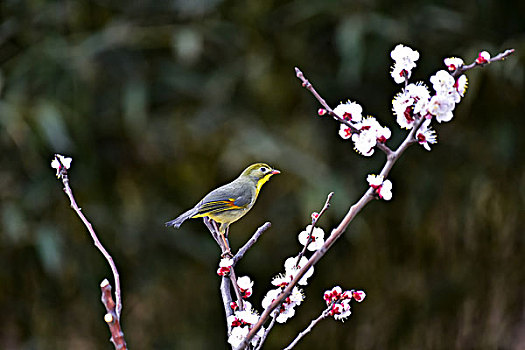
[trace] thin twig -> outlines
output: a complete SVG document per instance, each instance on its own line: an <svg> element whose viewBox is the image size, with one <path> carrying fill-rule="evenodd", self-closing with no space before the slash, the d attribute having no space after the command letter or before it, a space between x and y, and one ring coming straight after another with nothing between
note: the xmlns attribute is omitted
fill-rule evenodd
<svg viewBox="0 0 525 350"><path fill-rule="evenodd" d="M115 285L115 290L116 306L117 316L120 320L121 311L122 309L121 294L120 281L119 274L113 259L101 243L91 224L83 214L81 210L78 206L76 202L71 188L69 184L69 180L67 174L62 175L62 181L64 185L64 191L69 198L71 207L76 213L84 224L90 234L95 246L96 246L106 259L110 266L114 277Z"/></svg>
<svg viewBox="0 0 525 350"><path fill-rule="evenodd" d="M64 166L61 160L61 156L55 153L55 159L59 164L57 176L63 180L64 190L70 201L70 205L79 217L87 229L90 234L94 244L106 259L112 271L115 283L115 296L116 302L112 299L111 291L112 287L106 278L100 285L102 291L102 295L101 299L105 307L107 312L104 318L110 330L111 336L111 340L117 350L126 350L126 344L120 324L120 319L122 307L121 291L119 274L113 259L101 243L91 224L83 214L80 207L77 204L70 186L67 171L68 167Z"/></svg>
<svg viewBox="0 0 525 350"><path fill-rule="evenodd" d="M257 346L255 350L259 350L263 348L262 347L269 333L275 324L277 316L277 314L274 314L270 323L266 329Z"/></svg>
<svg viewBox="0 0 525 350"><path fill-rule="evenodd" d="M111 292L111 286L108 280L104 279L100 285L102 293L101 299L106 309L106 314L104 317L105 322L107 323L110 330L111 336L110 340L114 345L115 349L120 350L126 350L127 348L126 342L120 325L119 318L116 313L115 308L115 303L112 297Z"/></svg>
<svg viewBox="0 0 525 350"><path fill-rule="evenodd" d="M247 250L251 248L262 234L269 228L271 227L271 223L270 222L266 222L266 223L259 227L249 241L244 244L235 255L233 258L233 266L241 259L242 259Z"/></svg>
<svg viewBox="0 0 525 350"><path fill-rule="evenodd" d="M324 108L327 112L332 117L339 122L344 124L350 128L354 132L359 133L360 131L351 123L347 120L338 116L322 97L318 93L313 86L305 76L299 68L295 67L296 77L300 79L302 83L302 86L311 92Z"/></svg>
<svg viewBox="0 0 525 350"><path fill-rule="evenodd" d="M487 60L489 62L485 63L479 63L475 60L471 64L467 65L463 65L459 67L451 74L453 77L457 77L466 71L467 71L478 66L484 66L490 63L497 61L503 60L509 56L514 53L515 49L508 49L503 52Z"/></svg>
<svg viewBox="0 0 525 350"><path fill-rule="evenodd" d="M311 322L308 327L297 335L297 337L283 350L289 350L293 348L301 339L313 329L317 324L318 323L329 315L331 309L331 305L321 313L320 316L313 320Z"/></svg>
<svg viewBox="0 0 525 350"><path fill-rule="evenodd" d="M309 230L307 241L302 250L299 254L297 258L296 267L298 267L301 259L304 255L306 251L308 246L312 241L313 239L312 234L316 224L319 219L329 207L331 199L334 194L332 191L328 196L324 205L322 209L318 214L317 216L313 216L310 231Z"/></svg>

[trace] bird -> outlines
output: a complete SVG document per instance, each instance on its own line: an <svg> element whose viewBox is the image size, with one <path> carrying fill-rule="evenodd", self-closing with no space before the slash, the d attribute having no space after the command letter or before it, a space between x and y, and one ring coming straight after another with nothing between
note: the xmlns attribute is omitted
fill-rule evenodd
<svg viewBox="0 0 525 350"><path fill-rule="evenodd" d="M174 219L165 223L167 227L179 228L184 221L194 218L210 218L219 224L219 231L225 244L229 249L226 239L229 229L229 225L243 217L253 206L263 185L274 175L281 174L279 170L273 168L265 163L256 163L249 166L235 179L229 183L217 188L209 193L193 207Z"/></svg>

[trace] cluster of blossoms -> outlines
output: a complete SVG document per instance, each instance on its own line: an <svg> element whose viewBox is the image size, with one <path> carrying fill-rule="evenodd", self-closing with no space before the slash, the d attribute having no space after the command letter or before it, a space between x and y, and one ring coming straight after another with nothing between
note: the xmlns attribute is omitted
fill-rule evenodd
<svg viewBox="0 0 525 350"><path fill-rule="evenodd" d="M345 103L339 104L333 111L337 116L346 122L340 125L339 135L344 139L352 139L355 148L357 152L365 156L371 156L374 152L374 148L378 142L380 143L384 143L391 137L391 131L386 127L381 126L379 122L374 117L370 116L363 118L362 113L362 107L356 102L349 101Z"/></svg>
<svg viewBox="0 0 525 350"><path fill-rule="evenodd" d="M369 174L367 178L367 182L368 182L370 187L373 188L378 197L385 200L391 200L392 196L392 182L389 180L384 180L384 177L381 175L377 175Z"/></svg>
<svg viewBox="0 0 525 350"><path fill-rule="evenodd" d="M233 315L228 316L227 320L229 331L228 343L237 348L245 338L254 325L259 320L259 316L248 301L244 301L244 309L234 311ZM262 326L255 336L251 340L251 344L255 346L264 333L264 329Z"/></svg>
<svg viewBox="0 0 525 350"><path fill-rule="evenodd" d="M259 316L252 306L250 302L243 300L243 308L241 311L237 302L232 302L230 306L234 312L227 318L229 333L228 342L234 347L239 346L254 325L259 320ZM242 276L237 279L237 283L242 299L247 299L252 295L254 282L247 276ZM221 276L229 275L233 264L233 259L229 258L223 258L220 262L217 274ZM264 334L264 330L261 326L261 328L251 341L252 345L256 345L260 338Z"/></svg>
<svg viewBox="0 0 525 350"><path fill-rule="evenodd" d="M405 88L395 96L392 102L393 112L396 117L397 122L401 128L412 129L417 121L423 118L427 119L421 124L415 135L416 141L426 149L431 150L429 145L437 142L435 131L431 129L430 124L433 118L439 122L448 122L452 120L455 104L459 103L466 91L467 85L467 79L465 75L462 75L457 78L450 74L465 64L462 59L455 57L444 59L447 70L440 70L430 77L430 82L436 94L432 95L426 85L421 82L408 84L409 73L401 82L397 76L392 75L396 83L405 83ZM415 67L415 61L419 58L419 54L415 55L413 50L402 45L398 45L391 53L392 58L397 62L396 58L400 57L404 57L404 63L411 67ZM479 60L487 59L485 54L480 54Z"/></svg>
<svg viewBox="0 0 525 350"><path fill-rule="evenodd" d="M464 96L468 84L466 75L462 75L457 78L451 74L464 65L463 59L455 57L447 58L443 61L448 70L440 70L430 77L430 82L434 91L433 95L423 82L407 83L419 57L419 53L406 46L398 44L391 53L391 58L395 61L390 74L396 83L405 85L401 92L396 95L392 102L393 113L399 126L405 129L411 129L416 125L420 126L414 136L417 142L427 150L430 150L430 145L437 142L436 132L429 126L434 118L438 123L452 121L454 107ZM351 139L357 152L365 156L370 156L374 153L374 149L378 143L385 143L391 136L390 129L381 125L374 117L362 117L363 108L356 102L349 101L339 104L333 111L342 122L340 126L339 135L344 139ZM483 50L475 61L479 64L489 63L490 55ZM319 110L319 115L327 114L325 109ZM426 119L421 123L417 123L421 118Z"/></svg>
<svg viewBox="0 0 525 350"><path fill-rule="evenodd" d="M351 315L351 310L350 303L352 299L358 302L362 302L366 296L365 292L360 290L348 290L344 292L342 291L341 287L337 286L325 292L323 297L328 307L330 307L329 311L329 315L334 317L334 319L343 321Z"/></svg>
<svg viewBox="0 0 525 350"><path fill-rule="evenodd" d="M295 277L302 267L309 261L304 255L298 262L298 257L291 257L287 259L284 264L285 272L276 276L271 282L276 288L268 291L262 301L262 307L265 309L274 301ZM276 315L276 322L281 323L285 323L287 320L295 315L295 307L301 304L304 299L304 295L302 289L297 286L293 288L291 293L275 311ZM313 275L314 270L312 266L297 283L300 285L307 285L307 279Z"/></svg>

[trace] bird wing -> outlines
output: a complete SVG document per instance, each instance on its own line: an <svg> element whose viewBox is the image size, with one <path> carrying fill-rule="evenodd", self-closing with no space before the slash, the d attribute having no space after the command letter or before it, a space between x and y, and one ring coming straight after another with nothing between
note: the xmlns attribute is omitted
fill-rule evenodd
<svg viewBox="0 0 525 350"><path fill-rule="evenodd" d="M235 184L233 187L231 182L230 184L220 187L206 195L196 207L198 208L198 212L192 217L200 217L225 211L246 208L252 201L254 191L249 187L245 187L247 184Z"/></svg>

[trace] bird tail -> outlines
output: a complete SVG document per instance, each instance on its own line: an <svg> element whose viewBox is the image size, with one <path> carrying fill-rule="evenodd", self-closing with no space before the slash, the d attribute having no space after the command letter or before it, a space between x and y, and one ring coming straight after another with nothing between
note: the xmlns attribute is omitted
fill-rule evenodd
<svg viewBox="0 0 525 350"><path fill-rule="evenodd" d="M176 218L172 220L165 223L166 227L168 227L172 226L178 229L183 222L197 214L198 210L199 209L193 208L189 210L185 212Z"/></svg>

